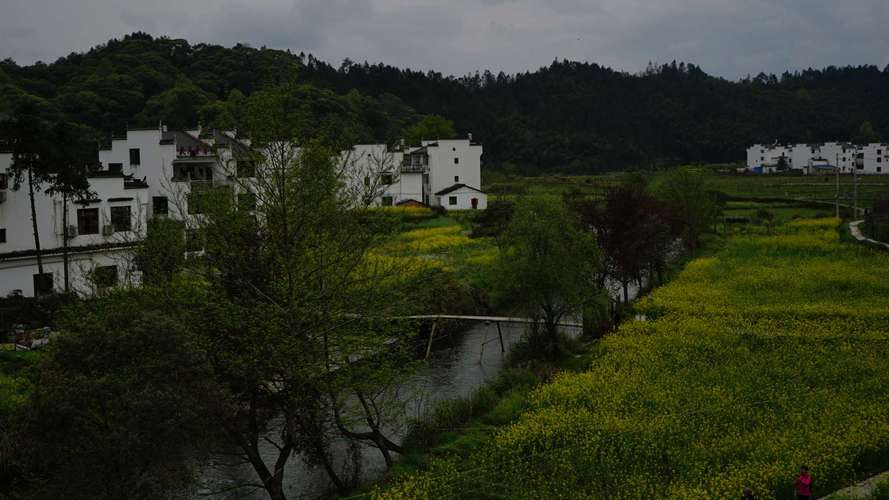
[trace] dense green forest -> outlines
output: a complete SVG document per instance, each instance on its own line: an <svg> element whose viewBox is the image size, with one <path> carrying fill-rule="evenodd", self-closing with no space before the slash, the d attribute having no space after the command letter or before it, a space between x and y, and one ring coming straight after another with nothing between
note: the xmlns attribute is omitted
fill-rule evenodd
<svg viewBox="0 0 889 500"><path fill-rule="evenodd" d="M345 61L337 67L306 54L240 45L231 48L135 33L81 53L74 53L51 64L18 65L10 59L0 62L0 112L9 111L24 98L36 100L55 115L87 124L105 137L128 126L153 126L162 121L172 128L233 123L247 94L282 83L296 84L302 98L325 126L336 127L339 122L357 125L350 138L355 141L394 141L404 135L415 136L404 129L431 121L423 116L440 115L452 121L458 134L471 133L484 144L486 166L528 174L548 172L579 173L690 162L725 162L743 160L745 147L754 142L848 140L863 122L869 121L878 133L889 134L889 66L832 67L774 76L762 74L735 82L708 75L694 64L676 63L652 65L638 75L620 72L591 63L558 61L536 71L510 75L485 72L460 77Z"/></svg>

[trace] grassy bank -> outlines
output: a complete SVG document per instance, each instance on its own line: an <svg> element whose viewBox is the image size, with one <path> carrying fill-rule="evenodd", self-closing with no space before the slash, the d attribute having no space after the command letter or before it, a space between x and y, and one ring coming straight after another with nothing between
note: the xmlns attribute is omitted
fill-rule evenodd
<svg viewBox="0 0 889 500"><path fill-rule="evenodd" d="M653 321L624 323L619 332L594 346L585 357L590 367L581 373L561 372L553 382L532 390L517 421L498 428L484 445L465 456L436 458L424 469L377 493L386 498L585 497L640 497L727 498L739 495L744 486L753 487L761 499L791 497L793 472L804 462L812 468L819 492L825 493L851 483L862 474L889 466L889 405L886 401L889 366L889 256L839 241L834 219L792 221L768 233L735 236L714 255L694 260L676 281L655 291L638 306Z"/></svg>

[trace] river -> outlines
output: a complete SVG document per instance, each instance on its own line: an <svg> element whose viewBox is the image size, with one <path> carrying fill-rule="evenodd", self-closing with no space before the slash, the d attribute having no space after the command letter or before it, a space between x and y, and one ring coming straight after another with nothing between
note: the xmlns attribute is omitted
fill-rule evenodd
<svg viewBox="0 0 889 500"><path fill-rule="evenodd" d="M387 435L398 443L407 433L407 423L431 410L440 401L469 396L481 386L495 378L503 368L508 354L514 345L521 339L525 325L501 324L505 353L501 351L496 323L477 323L461 333L447 334L435 340L430 358L400 390L400 396L406 404L406 411L387 427ZM328 497L334 490L323 468L309 468L298 455L289 460L284 477L285 493L289 499L314 499ZM201 478L210 488L196 492L204 499L209 492L226 490L236 484L257 483L256 475L251 466L225 464L226 459L220 459L202 466ZM385 473L385 463L379 450L365 445L361 450L361 480L365 482L377 479ZM212 498L247 500L268 498L262 489L244 487L213 495ZM335 462L341 471L351 470L348 445L344 442L333 443L332 452ZM622 297L622 289L619 284L609 283L607 287L611 296L618 300ZM273 463L278 450L267 444L263 451L267 463ZM638 287L632 283L629 288L631 300L638 294ZM578 328L568 328L568 333L580 334Z"/></svg>
<svg viewBox="0 0 889 500"><path fill-rule="evenodd" d="M407 432L407 424L411 419L422 415L441 401L468 396L500 373L510 349L520 340L525 326L501 324L506 353L501 352L496 324L479 323L460 333L447 334L436 340L429 360L400 391L406 404L406 410L402 418L387 429L394 441L399 442ZM333 488L323 468L308 468L298 455L290 459L285 471L285 490L289 499L313 499L328 496ZM221 491L234 484L256 482L255 473L249 465L229 465L223 458L202 467L202 480L213 485L212 490ZM363 447L361 451L362 463L361 479L367 481L379 478L385 471L385 463L377 448ZM212 496L216 498L249 500L267 498L263 491L246 487ZM348 450L343 441L333 446L333 457L342 471L349 467ZM269 444L265 450L268 464L277 451ZM197 492L205 496L211 489Z"/></svg>

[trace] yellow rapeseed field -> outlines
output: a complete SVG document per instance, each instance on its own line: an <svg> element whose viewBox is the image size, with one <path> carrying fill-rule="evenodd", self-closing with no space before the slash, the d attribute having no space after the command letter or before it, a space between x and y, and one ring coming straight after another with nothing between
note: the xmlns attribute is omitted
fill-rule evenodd
<svg viewBox="0 0 889 500"><path fill-rule="evenodd" d="M657 290L637 305L648 320L628 322L592 350L587 371L562 373L532 394L529 407L516 423L497 429L485 447L459 463L446 459L434 460L430 470L406 477L376 495L388 498L739 498L744 487L752 487L758 498L791 498L794 473L802 463L812 468L816 497L849 483L868 471L889 467L889 255L839 240L836 219L791 221L771 235L737 236L715 255L694 260L674 282Z"/></svg>

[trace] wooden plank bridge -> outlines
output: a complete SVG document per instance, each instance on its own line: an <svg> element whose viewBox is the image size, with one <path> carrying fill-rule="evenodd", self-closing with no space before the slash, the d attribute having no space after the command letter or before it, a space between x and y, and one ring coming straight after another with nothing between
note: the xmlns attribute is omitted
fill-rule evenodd
<svg viewBox="0 0 889 500"><path fill-rule="evenodd" d="M533 324L537 322L530 318L495 316L456 315L446 314L436 314L434 315L422 315L402 316L392 319L425 320L432 320L433 322L426 349L425 358L428 359L431 353L432 344L440 320L448 320L471 321L490 323L496 323L501 352L505 352L505 347L502 334L501 323L526 324ZM576 322L559 322L557 326L582 328L584 324Z"/></svg>

